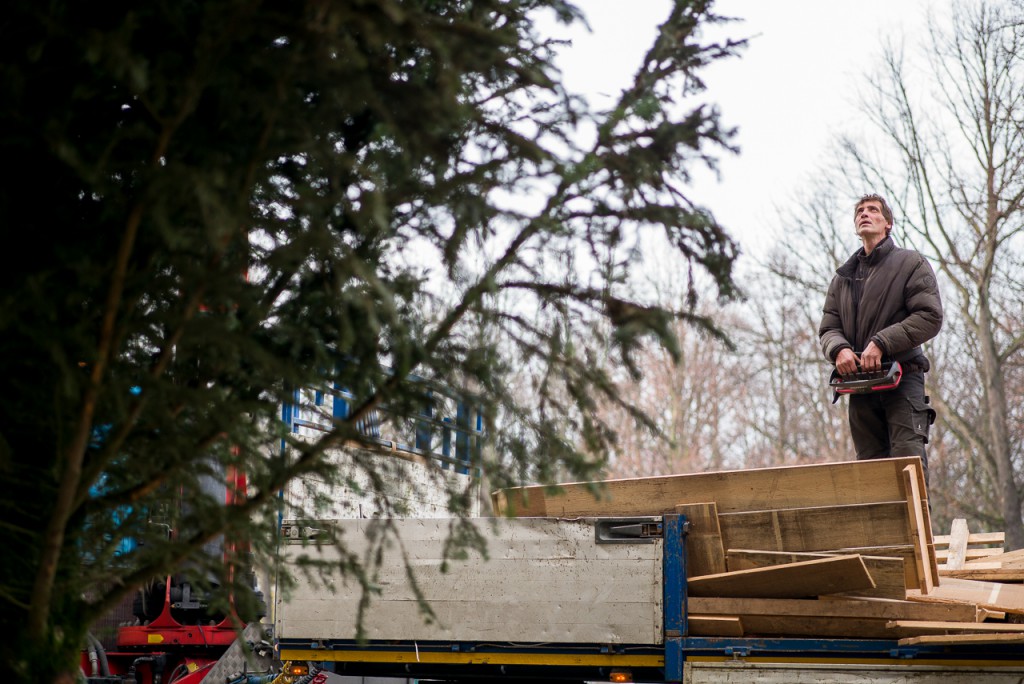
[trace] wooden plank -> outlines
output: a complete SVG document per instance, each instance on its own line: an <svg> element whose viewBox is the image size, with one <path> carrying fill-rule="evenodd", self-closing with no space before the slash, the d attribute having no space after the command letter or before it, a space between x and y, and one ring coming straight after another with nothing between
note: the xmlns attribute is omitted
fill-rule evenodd
<svg viewBox="0 0 1024 684"><path fill-rule="evenodd" d="M495 491L492 496L496 514L522 517L539 516L560 517L661 514L673 512L676 505L716 502L719 513L866 503L907 499L906 486L901 474L906 466L921 468L918 456L793 466L610 480L599 483L570 483L559 485L560 492L548 492L546 486L536 485Z"/></svg>
<svg viewBox="0 0 1024 684"><path fill-rule="evenodd" d="M690 579L688 583L689 596L747 597L752 598L801 598L874 587L874 582L860 557L856 555L846 555L808 560L759 568L729 572Z"/></svg>
<svg viewBox="0 0 1024 684"><path fill-rule="evenodd" d="M687 565L687 576L692 577L722 573L726 571L725 557L718 517L717 505L713 502L694 504L684 504L675 507L675 512L685 516L689 525L686 535Z"/></svg>
<svg viewBox="0 0 1024 684"><path fill-rule="evenodd" d="M959 518L952 520L951 529L950 540L948 544L948 553L945 564L946 569L957 569L962 568L966 560L966 555L969 533L967 522L964 518Z"/></svg>
<svg viewBox="0 0 1024 684"><path fill-rule="evenodd" d="M943 578L941 583L929 595L923 595L918 591L908 590L908 599L913 601L938 603L947 602L976 605L992 610L1018 614L1024 614L1024 585L1010 584L953 578Z"/></svg>
<svg viewBox="0 0 1024 684"><path fill-rule="evenodd" d="M958 632L981 633L1024 633L1024 625L1018 624L994 623L973 623L942 621L929 621L895 620L887 623L887 627L910 629L921 632Z"/></svg>
<svg viewBox="0 0 1024 684"><path fill-rule="evenodd" d="M934 535L931 522L930 509L928 498L928 486L923 467L913 467L913 471L917 481L916 493L920 500L917 510L923 520L923 529L924 551L927 557L927 570L934 584L938 584L938 566L933 539Z"/></svg>
<svg viewBox="0 0 1024 684"><path fill-rule="evenodd" d="M937 569L933 575L930 559L934 557L934 551L929 555L928 546L930 536L926 537L927 531L922 511L922 502L917 474L913 466L907 466L903 471L908 494L906 502L911 534L915 542L915 550L914 559L916 564L915 568L919 582L919 588L923 595L929 593L937 582Z"/></svg>
<svg viewBox="0 0 1024 684"><path fill-rule="evenodd" d="M740 618L733 616L694 615L687 615L687 636L708 636L741 637L745 634Z"/></svg>
<svg viewBox="0 0 1024 684"><path fill-rule="evenodd" d="M904 562L904 584L907 589L919 589L920 586L916 569L917 565L914 559L914 545L909 544L897 546L847 547L834 550L834 552L845 554L856 553L863 556L883 556L901 558Z"/></svg>
<svg viewBox="0 0 1024 684"><path fill-rule="evenodd" d="M969 560L965 563L964 568L968 568L985 563L997 563L1003 567L1024 567L1024 549L1012 551L1000 551L996 549L997 553L987 555L979 560Z"/></svg>
<svg viewBox="0 0 1024 684"><path fill-rule="evenodd" d="M962 622L976 621L978 614L976 607L972 605L952 603L920 603L911 601L838 599L820 600L724 598L718 597L690 597L687 603L690 613L729 615L739 616L746 627L748 616L823 617L849 619L859 618L893 620L903 619L918 620L940 620Z"/></svg>
<svg viewBox="0 0 1024 684"><path fill-rule="evenodd" d="M1001 547L981 548L972 548L969 545L965 552L965 559L967 563L979 560L987 560L1002 553ZM948 558L948 549L935 548L936 557L940 563L945 563Z"/></svg>
<svg viewBox="0 0 1024 684"><path fill-rule="evenodd" d="M992 562L980 561L967 568L955 569L949 569L944 566L940 566L940 573L944 576L959 576L961 572L975 570L998 570L1003 569L1003 564L996 562Z"/></svg>
<svg viewBox="0 0 1024 684"><path fill-rule="evenodd" d="M1002 546L1005 542L1005 532L987 532L983 533L970 533L968 539L968 545L971 546L985 545L989 544ZM935 546L948 546L950 541L951 535L938 535L934 537Z"/></svg>
<svg viewBox="0 0 1024 684"><path fill-rule="evenodd" d="M801 552L833 551L837 549L872 545L910 545L915 541L907 526L907 502L901 500L877 503L720 514L719 519L723 542L727 548Z"/></svg>
<svg viewBox="0 0 1024 684"><path fill-rule="evenodd" d="M901 599L905 599L906 589L904 562L902 557L860 556L875 583L875 587L842 593L842 595ZM729 571L743 570L833 556L838 554L806 552L800 553L729 549L726 553L726 565Z"/></svg>
<svg viewBox="0 0 1024 684"><path fill-rule="evenodd" d="M994 567L980 567L966 568L958 570L940 571L942 578L957 578L993 582L1015 582L1024 581L1024 568L1005 568L998 564L992 564Z"/></svg>
<svg viewBox="0 0 1024 684"><path fill-rule="evenodd" d="M1003 621L1006 617L1006 613L1001 611L994 611L976 606L972 604L960 604L969 607L968 613L973 611L975 617L973 622L998 621ZM848 597L837 595L826 595L819 597L819 600L847 600ZM895 599L887 599L871 597L857 597L861 601L892 601ZM962 616L957 618L957 621L963 621ZM967 618L966 622L970 623L973 621Z"/></svg>
<svg viewBox="0 0 1024 684"><path fill-rule="evenodd" d="M1024 643L1024 634L959 634L955 635L929 635L905 638L899 640L899 645L936 644L947 644L951 645L964 644L991 644Z"/></svg>
<svg viewBox="0 0 1024 684"><path fill-rule="evenodd" d="M981 659L966 662L962 659L946 661L927 660L925 665L915 658L904 658L899 661L882 659L874 661L868 659L848 658L849 662L841 662L841 658L816 657L812 658L747 658L742 656L724 659L697 659L684 661L681 681L688 683L715 684L874 684L1021 684L1024 665L1011 653L995 662Z"/></svg>
<svg viewBox="0 0 1024 684"><path fill-rule="evenodd" d="M840 618L813 616L758 615L754 616L742 615L741 620L747 636L767 637L773 636L832 638L894 639L897 635L886 627L884 620L868 618Z"/></svg>
<svg viewBox="0 0 1024 684"><path fill-rule="evenodd" d="M851 547L846 547L834 550L835 553L845 553L843 554L855 553L861 555L895 557L902 558L906 560L910 559L914 553L914 546L910 544L902 545L869 546Z"/></svg>
<svg viewBox="0 0 1024 684"><path fill-rule="evenodd" d="M913 626L904 627L896 626L897 622L911 625L918 624L912 621L887 621L883 619L858 617L848 617L840 618L824 616L743 615L739 617L745 636L751 637L782 636L796 637L890 639L908 638L921 635L921 630ZM953 624L963 624L969 628L971 623L949 623Z"/></svg>

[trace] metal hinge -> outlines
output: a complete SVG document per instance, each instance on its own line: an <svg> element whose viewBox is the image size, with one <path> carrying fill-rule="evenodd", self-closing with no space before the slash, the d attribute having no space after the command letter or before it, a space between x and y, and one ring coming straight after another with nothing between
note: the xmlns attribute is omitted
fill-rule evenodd
<svg viewBox="0 0 1024 684"><path fill-rule="evenodd" d="M595 542L599 544L618 543L654 543L655 539L661 538L663 533L663 527L661 518L645 517L643 518L607 518L597 520L595 524Z"/></svg>

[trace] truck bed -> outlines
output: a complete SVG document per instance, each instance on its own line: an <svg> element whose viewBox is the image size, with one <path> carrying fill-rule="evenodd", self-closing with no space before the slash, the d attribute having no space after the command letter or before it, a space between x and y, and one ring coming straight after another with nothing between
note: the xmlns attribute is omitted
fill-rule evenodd
<svg viewBox="0 0 1024 684"><path fill-rule="evenodd" d="M316 525L341 531L350 549L366 560L376 589L360 618L361 591L358 581L330 572L323 582L302 579L294 591L277 602L275 621L280 658L318 662L340 674L370 676L411 676L465 681L512 677L606 682L615 670L626 673L635 681L740 682L910 682L956 684L970 680L999 683L1024 680L1024 648L1021 643L977 643L958 645L901 645L899 639L792 636L700 636L688 627L685 517L677 515L629 518L558 518L478 519L473 522L487 543L487 558L473 553L462 559L445 560L444 545L452 521L413 519L387 522L397 534L377 552L381 520L322 521ZM302 526L285 523L285 564L297 565L304 555L337 560L335 550L303 542ZM419 599L429 604L434 615L427 619ZM887 606L876 619L885 627Z"/></svg>

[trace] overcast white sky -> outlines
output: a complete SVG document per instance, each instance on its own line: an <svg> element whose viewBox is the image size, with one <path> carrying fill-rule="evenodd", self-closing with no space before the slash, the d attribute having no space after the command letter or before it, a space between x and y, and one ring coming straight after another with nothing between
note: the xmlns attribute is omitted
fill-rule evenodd
<svg viewBox="0 0 1024 684"><path fill-rule="evenodd" d="M695 189L694 198L709 208L750 254L768 246L779 225L774 208L793 196L823 161L833 133L856 121L855 93L868 71L878 64L883 36L906 36L908 40L920 35L928 6L944 7L940 0L717 0L716 13L741 19L720 29L735 38L750 37L749 47L737 58L723 60L703 72L710 100L719 104L724 124L737 127L741 155L721 158L721 183L709 178ZM594 32L572 31L573 46L562 54L560 63L570 90L587 94L596 106L607 103L631 78L658 25L668 15L668 0L578 0L578 5L585 13ZM851 230L851 251L857 246Z"/></svg>

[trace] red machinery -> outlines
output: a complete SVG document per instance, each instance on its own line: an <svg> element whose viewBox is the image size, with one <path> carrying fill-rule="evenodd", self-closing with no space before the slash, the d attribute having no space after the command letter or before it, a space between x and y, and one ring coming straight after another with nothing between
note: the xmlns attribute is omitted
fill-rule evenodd
<svg viewBox="0 0 1024 684"><path fill-rule="evenodd" d="M216 677L217 682L233 681L246 682L253 680L242 674L248 664L242 653L239 636L244 628L248 650L266 658L271 654L271 645L265 642L255 625L249 630L237 615L212 612L204 595L195 587L186 574L166 576L144 588L106 621L108 627L116 626L116 643L105 646L98 638L90 637L88 647L82 654L82 669L89 684L122 684L126 682L146 684L199 684L219 665L223 672ZM227 484L221 483L227 506L245 498L246 484L244 475L236 471L228 473ZM234 548L221 549L225 555Z"/></svg>

